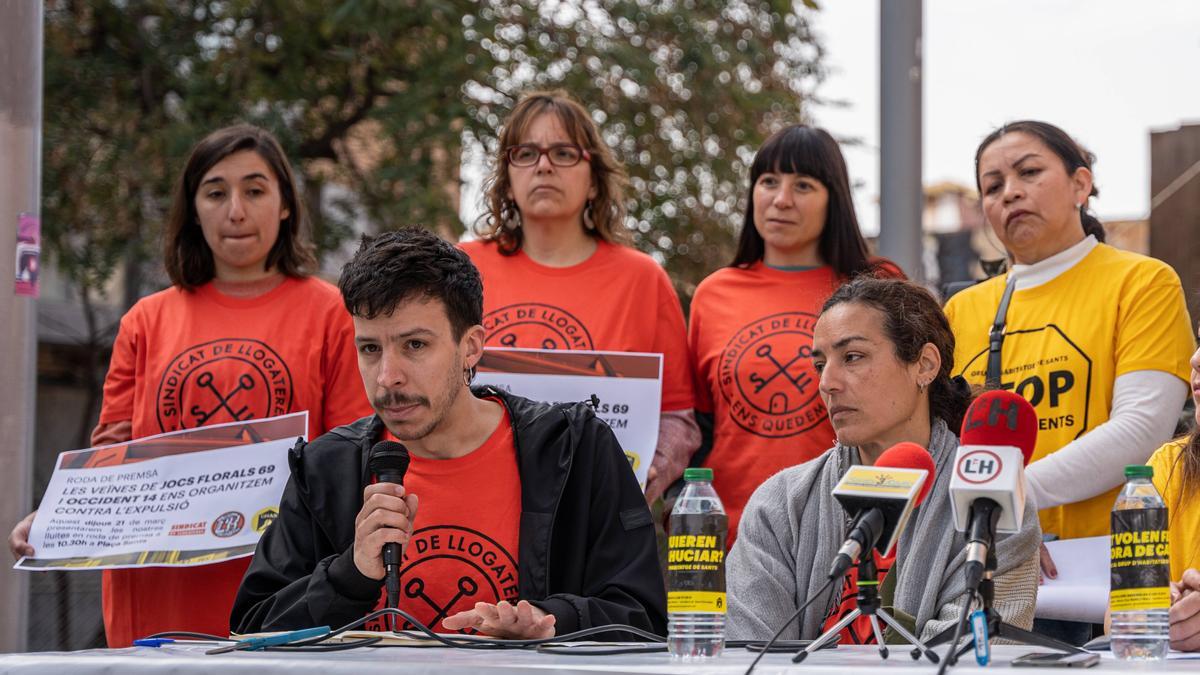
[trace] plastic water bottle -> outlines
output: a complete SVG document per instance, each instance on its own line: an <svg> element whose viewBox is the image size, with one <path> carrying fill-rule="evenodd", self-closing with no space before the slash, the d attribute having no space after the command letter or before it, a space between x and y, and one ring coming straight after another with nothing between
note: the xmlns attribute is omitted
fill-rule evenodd
<svg viewBox="0 0 1200 675"><path fill-rule="evenodd" d="M723 505L711 484L713 472L707 468L688 468L684 472L685 486L671 511L668 562L668 648L673 657L683 659L700 659L719 656L724 646L726 607L725 562L728 521Z"/></svg>
<svg viewBox="0 0 1200 675"><path fill-rule="evenodd" d="M1110 599L1111 621L1111 650L1116 658L1126 660L1156 660L1165 658L1169 645L1170 566L1167 511L1164 501L1152 483L1153 468L1149 466L1132 465L1125 467L1126 485L1117 497L1111 516Z"/></svg>

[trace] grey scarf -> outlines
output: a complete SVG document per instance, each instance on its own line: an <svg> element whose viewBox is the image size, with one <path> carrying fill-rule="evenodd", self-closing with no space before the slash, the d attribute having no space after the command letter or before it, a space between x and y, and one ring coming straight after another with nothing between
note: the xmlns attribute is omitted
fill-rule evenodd
<svg viewBox="0 0 1200 675"><path fill-rule="evenodd" d="M858 449L838 445L811 461L776 474L756 490L743 513L737 539L728 561L727 578L729 597L728 633L731 639L767 639L801 603L818 592L825 583L825 573L847 534L847 516L831 492L848 468L859 461ZM954 529L949 487L958 440L941 419L932 424L929 451L936 465L935 483L924 503L915 510L899 540L896 559L899 573L892 602L896 610L916 619L917 632L938 616L945 605L958 604L965 585L963 566L966 558L963 536ZM1028 498L1021 532L997 537L998 576L1028 565L1037 552L1041 538L1036 509ZM833 597L828 590L799 617L799 631L794 624L781 637L788 639L811 639L819 635ZM997 606L1005 599L997 596Z"/></svg>

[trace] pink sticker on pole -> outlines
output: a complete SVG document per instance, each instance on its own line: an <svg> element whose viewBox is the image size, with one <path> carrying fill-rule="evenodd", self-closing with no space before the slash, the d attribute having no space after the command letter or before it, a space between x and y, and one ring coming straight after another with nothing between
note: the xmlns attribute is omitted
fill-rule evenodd
<svg viewBox="0 0 1200 675"><path fill-rule="evenodd" d="M37 216L22 212L18 217L17 238L15 252L16 259L15 270L15 294L37 298L39 294L38 280L40 268L40 220Z"/></svg>

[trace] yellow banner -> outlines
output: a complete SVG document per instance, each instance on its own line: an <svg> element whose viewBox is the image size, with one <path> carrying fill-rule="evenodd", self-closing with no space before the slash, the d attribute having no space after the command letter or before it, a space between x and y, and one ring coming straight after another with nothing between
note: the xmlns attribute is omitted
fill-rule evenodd
<svg viewBox="0 0 1200 675"><path fill-rule="evenodd" d="M681 591L668 592L668 612L710 612L722 614L726 613L726 592Z"/></svg>
<svg viewBox="0 0 1200 675"><path fill-rule="evenodd" d="M1110 594L1110 611L1121 611L1164 610L1170 606L1170 594L1169 587L1150 587L1148 588L1140 588L1113 590Z"/></svg>

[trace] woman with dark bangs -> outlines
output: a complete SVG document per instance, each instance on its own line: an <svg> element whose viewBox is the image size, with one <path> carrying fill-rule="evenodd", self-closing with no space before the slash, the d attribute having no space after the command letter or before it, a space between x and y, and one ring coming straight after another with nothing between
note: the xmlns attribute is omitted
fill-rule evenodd
<svg viewBox="0 0 1200 675"><path fill-rule="evenodd" d="M730 265L711 274L698 287L691 306L689 342L697 380L697 411L710 451L703 465L714 468L714 484L729 514L731 546L741 511L757 486L778 471L814 458L833 445L835 435L817 391L817 376L811 364L812 329L823 303L843 282L863 273L902 278L901 270L889 261L871 258L858 226L845 161L835 140L823 129L795 124L772 135L757 152L751 168L749 196L737 251Z"/></svg>

